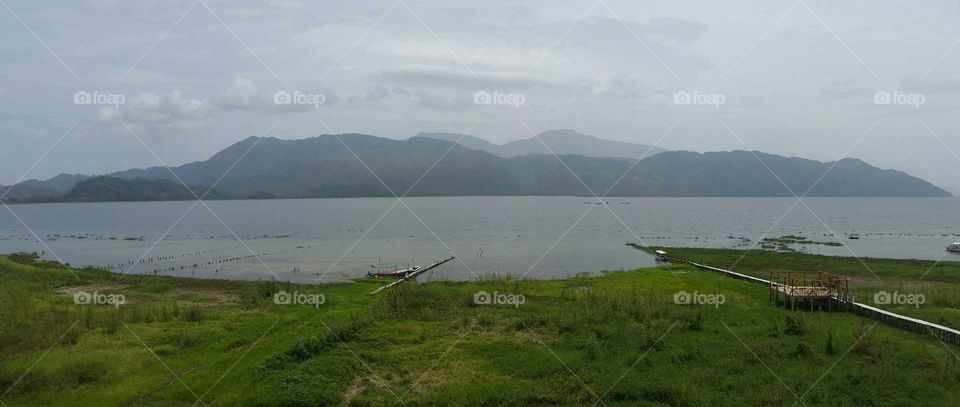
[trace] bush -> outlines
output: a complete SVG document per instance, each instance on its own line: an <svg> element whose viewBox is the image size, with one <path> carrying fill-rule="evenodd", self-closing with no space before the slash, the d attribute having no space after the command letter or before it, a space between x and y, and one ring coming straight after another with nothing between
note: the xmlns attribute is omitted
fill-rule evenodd
<svg viewBox="0 0 960 407"><path fill-rule="evenodd" d="M806 331L805 322L802 315L797 317L786 316L785 321L785 327L784 331L788 334L798 336L804 335Z"/></svg>

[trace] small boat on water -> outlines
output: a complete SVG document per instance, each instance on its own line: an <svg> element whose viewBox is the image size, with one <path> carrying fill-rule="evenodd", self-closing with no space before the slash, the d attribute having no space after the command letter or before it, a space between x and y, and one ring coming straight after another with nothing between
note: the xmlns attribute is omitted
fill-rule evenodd
<svg viewBox="0 0 960 407"><path fill-rule="evenodd" d="M855 234L851 234L847 237L851 240L856 240L860 239L860 237L859 235L854 233Z"/></svg>
<svg viewBox="0 0 960 407"><path fill-rule="evenodd" d="M956 242L946 246L946 250L952 252L960 252L960 242Z"/></svg>
<svg viewBox="0 0 960 407"><path fill-rule="evenodd" d="M420 270L422 266L413 266L408 268L400 270L396 270L391 272L376 272L370 271L367 275L368 278L404 278L411 274L416 272Z"/></svg>

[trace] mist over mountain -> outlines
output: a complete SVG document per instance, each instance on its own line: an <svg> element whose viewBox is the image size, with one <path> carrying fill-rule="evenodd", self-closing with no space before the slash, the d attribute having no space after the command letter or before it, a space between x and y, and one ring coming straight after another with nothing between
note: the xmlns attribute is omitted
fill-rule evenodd
<svg viewBox="0 0 960 407"><path fill-rule="evenodd" d="M4 199L20 199L39 198L60 196L71 190L77 183L90 178L90 176L81 174L61 174L46 180L38 180L34 179L23 181L13 186L0 186L0 195L4 195Z"/></svg>
<svg viewBox="0 0 960 407"><path fill-rule="evenodd" d="M417 136L456 142L468 148L484 151L505 158L509 158L531 154L574 154L598 158L616 157L637 159L654 155L667 150L649 145L607 140L580 133L570 129L550 130L533 137L498 145L474 136L449 133L421 133Z"/></svg>
<svg viewBox="0 0 960 407"><path fill-rule="evenodd" d="M404 141L361 134L321 135L299 140L249 137L215 154L210 159L171 168L159 167L128 170L90 179L83 179L67 192L62 190L69 180L65 178L45 181L44 195L11 200L93 201L112 200L165 200L194 199L191 189L198 194L215 185L211 199L234 198L285 198L414 196L529 195L618 196L723 197L787 197L797 195L828 197L948 197L950 193L925 181L896 170L883 170L856 159L825 162L746 151L700 153L681 151L665 151L638 161L615 157L600 158L577 154L525 154L505 158L474 147L479 139L457 144L437 138L418 136ZM564 140L565 134L546 135L545 140ZM49 195L54 185L62 192Z"/></svg>

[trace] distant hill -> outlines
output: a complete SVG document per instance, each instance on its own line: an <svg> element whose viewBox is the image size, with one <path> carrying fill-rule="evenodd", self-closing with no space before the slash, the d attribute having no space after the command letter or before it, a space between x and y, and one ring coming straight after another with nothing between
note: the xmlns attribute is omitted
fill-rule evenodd
<svg viewBox="0 0 960 407"><path fill-rule="evenodd" d="M16 200L21 199L44 198L60 196L67 192L79 182L91 177L87 175L77 174L60 174L44 181L33 179L24 181L19 183L15 186L0 186L0 194L6 193L4 199ZM10 192L5 192L11 188Z"/></svg>
<svg viewBox="0 0 960 407"><path fill-rule="evenodd" d="M417 136L456 142L468 148L484 151L504 158L508 158L532 154L548 154L552 152L556 154L574 154L598 158L616 157L637 159L643 157L648 157L667 150L647 145L602 139L568 129L547 131L535 137L519 140L500 145L493 144L485 140L474 136L449 133L421 133Z"/></svg>
<svg viewBox="0 0 960 407"><path fill-rule="evenodd" d="M66 194L62 197L62 201L78 202L127 201L155 201L192 200L196 199L194 192L198 197L205 192L207 188L199 187L189 189L177 182L166 180L149 180L141 178L130 180L112 177L102 176L92 178L79 182ZM213 199L221 197L218 193L211 192L207 197Z"/></svg>
<svg viewBox="0 0 960 407"><path fill-rule="evenodd" d="M528 195L569 195L590 197L593 193L602 194L615 184L608 196L678 196L758 197L803 195L829 168L834 168L806 195L810 196L913 197L947 197L949 193L923 180L895 170L882 170L857 159L845 159L835 163L743 151L700 153L677 151L662 152L637 162L620 158L599 158L577 155L528 154L506 158L446 141L425 137L398 140L361 134L343 134L338 136L326 135L298 140L250 137L223 150L207 160L168 169L161 167L134 169L82 181L60 197L32 199L54 201L155 200L193 199L193 194L179 182L178 177L199 194L216 182L216 189L208 199L231 198L386 197L394 194L413 196ZM781 179L770 173L764 165L768 165Z"/></svg>

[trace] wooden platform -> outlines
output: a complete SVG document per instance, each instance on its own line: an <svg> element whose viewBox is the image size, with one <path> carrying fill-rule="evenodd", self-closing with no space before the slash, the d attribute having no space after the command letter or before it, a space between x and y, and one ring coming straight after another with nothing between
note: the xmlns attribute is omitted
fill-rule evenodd
<svg viewBox="0 0 960 407"><path fill-rule="evenodd" d="M791 309L827 310L844 309L849 299L848 283L849 279L822 272L771 272L768 282L770 293L770 301Z"/></svg>
<svg viewBox="0 0 960 407"><path fill-rule="evenodd" d="M861 316L874 319L895 327L932 336L940 340L960 346L960 330L902 315L856 302L845 290L836 296L818 300L826 303L829 309L845 310ZM670 261L690 264L701 270L709 270L733 278L752 282L770 287L771 301L775 295L785 297L777 287L783 287L782 283L768 280L704 264L681 258L665 255ZM846 285L847 279L841 277L837 282Z"/></svg>
<svg viewBox="0 0 960 407"><path fill-rule="evenodd" d="M831 297L836 298L840 292L837 289L825 287L807 286L775 286L773 289L780 292L781 295L802 298L824 298Z"/></svg>

